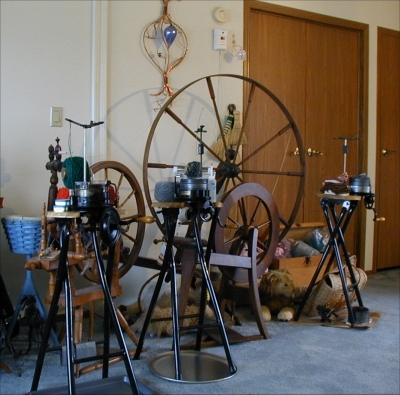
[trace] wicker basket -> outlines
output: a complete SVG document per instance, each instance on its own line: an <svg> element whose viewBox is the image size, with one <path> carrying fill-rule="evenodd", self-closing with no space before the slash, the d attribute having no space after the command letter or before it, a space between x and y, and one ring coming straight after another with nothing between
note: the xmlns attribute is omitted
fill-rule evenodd
<svg viewBox="0 0 400 395"><path fill-rule="evenodd" d="M41 218L31 217L25 217L10 215L1 219L11 252L16 253L29 255L37 253L40 249L41 235Z"/></svg>
<svg viewBox="0 0 400 395"><path fill-rule="evenodd" d="M341 279L338 271L326 273L323 279L316 284L305 304L303 311L306 315L313 316L318 316L319 314L317 307L321 306L338 311L347 308L347 304L344 295ZM356 266L356 257L354 254L350 259L358 286L358 288L361 292L367 282L367 276L365 272ZM350 272L346 266L344 269L347 285L350 287L351 283ZM356 294L353 288L348 292L351 303L356 299Z"/></svg>

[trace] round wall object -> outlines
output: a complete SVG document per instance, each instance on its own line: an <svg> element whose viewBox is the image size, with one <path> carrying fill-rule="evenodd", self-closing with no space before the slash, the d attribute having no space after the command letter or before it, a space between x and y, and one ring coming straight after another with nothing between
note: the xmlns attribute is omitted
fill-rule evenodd
<svg viewBox="0 0 400 395"><path fill-rule="evenodd" d="M214 21L217 23L221 24L225 23L228 19L228 13L225 8L221 7L215 7L212 12L212 16Z"/></svg>

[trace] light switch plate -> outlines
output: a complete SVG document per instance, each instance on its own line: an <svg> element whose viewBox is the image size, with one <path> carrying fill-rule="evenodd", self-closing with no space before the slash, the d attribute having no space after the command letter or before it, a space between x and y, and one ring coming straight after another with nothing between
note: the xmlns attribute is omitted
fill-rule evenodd
<svg viewBox="0 0 400 395"><path fill-rule="evenodd" d="M50 126L53 127L60 127L62 126L63 108L61 107L51 107L50 110Z"/></svg>

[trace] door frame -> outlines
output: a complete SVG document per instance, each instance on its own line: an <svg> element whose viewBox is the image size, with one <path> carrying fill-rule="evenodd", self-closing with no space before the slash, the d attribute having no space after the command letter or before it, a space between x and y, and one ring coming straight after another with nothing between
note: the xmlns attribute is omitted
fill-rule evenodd
<svg viewBox="0 0 400 395"><path fill-rule="evenodd" d="M380 188L381 180L381 153L382 145L381 147L380 137L383 132L381 124L381 113L380 111L382 95L381 88L381 73L382 61L380 56L381 44L383 36L391 36L396 38L400 38L400 31L386 28L378 26L377 29L377 90L376 113L376 154L375 177L375 185ZM378 254L379 250L378 245L379 240L378 235L378 226L374 226L374 233L373 242L374 247L373 252L373 272L378 271L378 261L379 257ZM376 192L380 193L381 191L377 189Z"/></svg>
<svg viewBox="0 0 400 395"><path fill-rule="evenodd" d="M368 76L369 54L369 25L362 23L352 21L288 7L255 0L244 0L244 31L243 44L247 51L249 47L249 40L250 14L255 11L266 13L273 15L287 17L309 22L348 29L352 30L357 32L359 39L359 54L360 66L358 114L358 135L363 142L359 146L359 156L358 169L367 169L368 157ZM355 253L360 263L360 267L364 268L365 257L366 231L366 211L363 207L359 207L358 211L354 217L356 224L356 249ZM251 51L248 51L248 56L244 63L244 75L249 78L249 66L252 56Z"/></svg>

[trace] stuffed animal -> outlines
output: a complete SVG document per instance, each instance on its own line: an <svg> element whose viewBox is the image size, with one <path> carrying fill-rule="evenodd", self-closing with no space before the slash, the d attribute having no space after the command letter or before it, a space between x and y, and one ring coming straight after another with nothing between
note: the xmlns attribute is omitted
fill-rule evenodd
<svg viewBox="0 0 400 395"><path fill-rule="evenodd" d="M280 270L271 270L262 276L259 285L259 292L262 311L264 320L266 321L270 321L272 316L277 316L277 319L283 321L289 321L293 319L294 315L294 311L293 307L296 288L291 275L287 269L282 269Z"/></svg>
<svg viewBox="0 0 400 395"><path fill-rule="evenodd" d="M166 292L161 295L154 308L152 316L152 319L157 321L150 321L147 331L147 335L160 337L163 336L173 336L173 327L171 319L172 315L171 301L171 297L170 293ZM199 306L195 304L187 304L185 311L185 315L189 317L183 319L181 326L185 327L197 325L199 312ZM141 331L147 313L143 313L131 327L134 332ZM215 316L210 306L206 305L205 314L204 314L206 318L211 318Z"/></svg>

